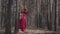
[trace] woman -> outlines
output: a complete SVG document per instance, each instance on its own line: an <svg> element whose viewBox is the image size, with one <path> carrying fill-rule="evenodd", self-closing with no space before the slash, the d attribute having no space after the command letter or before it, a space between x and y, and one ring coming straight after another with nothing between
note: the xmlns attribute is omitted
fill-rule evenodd
<svg viewBox="0 0 60 34"><path fill-rule="evenodd" d="M18 22L19 29L21 29L21 31L25 32L27 27L26 28L27 22L27 17L28 13L27 9L25 9L21 12L23 15L23 16Z"/></svg>

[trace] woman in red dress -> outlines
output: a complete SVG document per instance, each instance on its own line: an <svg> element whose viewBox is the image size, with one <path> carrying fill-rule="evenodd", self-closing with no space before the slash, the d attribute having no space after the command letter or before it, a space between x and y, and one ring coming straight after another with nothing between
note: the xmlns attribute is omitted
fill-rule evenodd
<svg viewBox="0 0 60 34"><path fill-rule="evenodd" d="M21 31L25 32L27 27L26 28L27 24L27 17L28 13L27 9L25 9L20 13L24 14L22 18L18 21L18 26L20 30L21 28Z"/></svg>

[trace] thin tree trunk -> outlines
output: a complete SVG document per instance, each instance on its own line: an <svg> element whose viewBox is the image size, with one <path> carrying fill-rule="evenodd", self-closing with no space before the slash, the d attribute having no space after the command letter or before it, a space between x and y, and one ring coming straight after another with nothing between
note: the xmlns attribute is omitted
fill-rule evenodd
<svg viewBox="0 0 60 34"><path fill-rule="evenodd" d="M18 9L17 4L17 0L15 0L15 9L16 7L15 11L16 9L15 14L15 28L14 33L16 34L18 31L18 16L17 7Z"/></svg>
<svg viewBox="0 0 60 34"><path fill-rule="evenodd" d="M53 30L56 31L56 23L57 25L56 20L56 10L57 4L57 0L53 1L55 2L55 15L54 26L55 29Z"/></svg>

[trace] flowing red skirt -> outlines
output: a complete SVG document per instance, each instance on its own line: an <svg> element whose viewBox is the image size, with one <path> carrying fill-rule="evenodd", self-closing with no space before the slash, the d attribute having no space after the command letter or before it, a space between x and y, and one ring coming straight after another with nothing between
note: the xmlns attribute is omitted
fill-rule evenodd
<svg viewBox="0 0 60 34"><path fill-rule="evenodd" d="M23 16L22 19L21 18L18 22L18 26L20 30L21 28L21 31L25 31L26 29L27 17L25 16Z"/></svg>

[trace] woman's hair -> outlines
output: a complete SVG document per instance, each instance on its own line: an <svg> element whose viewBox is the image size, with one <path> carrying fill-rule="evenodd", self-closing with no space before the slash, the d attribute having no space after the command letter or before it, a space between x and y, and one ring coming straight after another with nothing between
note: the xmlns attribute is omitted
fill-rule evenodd
<svg viewBox="0 0 60 34"><path fill-rule="evenodd" d="M21 13L25 14L26 16L28 14L28 10L26 9L24 9Z"/></svg>

